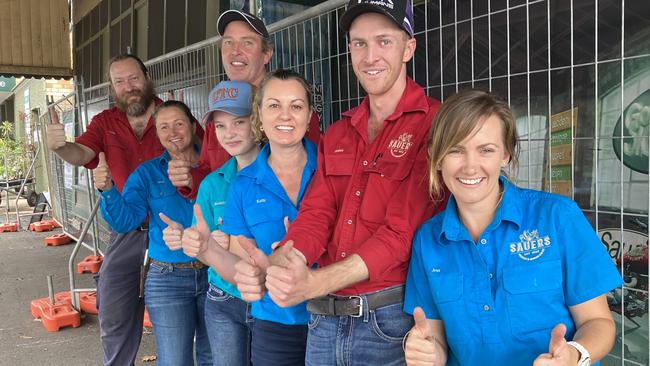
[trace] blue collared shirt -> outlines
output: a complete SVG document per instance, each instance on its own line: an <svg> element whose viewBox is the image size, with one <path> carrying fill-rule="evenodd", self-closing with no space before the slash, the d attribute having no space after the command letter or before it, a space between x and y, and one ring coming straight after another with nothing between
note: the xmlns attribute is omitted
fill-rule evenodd
<svg viewBox="0 0 650 366"><path fill-rule="evenodd" d="M404 310L411 314L416 306L422 307L429 319L439 319L443 321L449 346L448 365L531 365L537 356L547 352L552 328L560 322L567 326L567 339L572 339L576 329L568 308L604 294L622 284L622 278L593 229L575 202L562 196L549 193L518 188L502 177L503 197L492 222L475 243L459 219L455 199L451 197L446 209L423 224L417 231L413 244L411 261L407 278Z"/></svg>
<svg viewBox="0 0 650 366"><path fill-rule="evenodd" d="M237 161L235 157L232 157L220 168L208 175L201 183L198 191L197 202L201 208L203 216L207 224L211 231L220 230L219 218L223 219L224 215L229 188L237 173ZM208 269L208 278L210 283L215 286L236 297L241 298L241 294L234 285L226 281L211 267ZM193 215L192 221L192 225L196 225L196 219Z"/></svg>
<svg viewBox="0 0 650 366"><path fill-rule="evenodd" d="M168 226L160 219L158 214L162 212L171 219L186 227L191 225L193 200L189 200L180 195L169 179L167 171L168 163L171 158L166 150L161 156L145 162L138 166L128 178L120 195L114 184L110 190L101 193L100 209L103 217L114 231L122 233L131 231L138 227L149 214L149 257L160 261L172 263L185 263L195 261L197 259L185 255L182 250L170 251L162 239L162 230Z"/></svg>
<svg viewBox="0 0 650 366"><path fill-rule="evenodd" d="M286 233L283 220L286 215L291 222L295 219L300 205L317 165L317 154L316 145L303 138L303 144L307 153L307 161L302 174L300 188L296 207L290 200L281 184L268 164L268 159L270 151L268 144L263 147L253 163L240 171L230 188L222 229L226 233L233 235L242 235L256 240L258 246L265 254L270 255L272 251L271 247L272 243L282 240ZM286 308L281 308L270 299L266 293L263 299L252 304L252 314L255 318L290 325L308 323L309 317L305 303Z"/></svg>

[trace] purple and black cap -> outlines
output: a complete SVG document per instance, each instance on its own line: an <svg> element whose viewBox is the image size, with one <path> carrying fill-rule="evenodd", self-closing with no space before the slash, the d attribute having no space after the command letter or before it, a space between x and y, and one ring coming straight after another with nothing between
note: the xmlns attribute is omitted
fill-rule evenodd
<svg viewBox="0 0 650 366"><path fill-rule="evenodd" d="M340 27L344 32L348 32L353 21L356 17L364 13L373 12L383 14L393 21L412 37L414 37L412 0L350 0L345 12L340 20Z"/></svg>

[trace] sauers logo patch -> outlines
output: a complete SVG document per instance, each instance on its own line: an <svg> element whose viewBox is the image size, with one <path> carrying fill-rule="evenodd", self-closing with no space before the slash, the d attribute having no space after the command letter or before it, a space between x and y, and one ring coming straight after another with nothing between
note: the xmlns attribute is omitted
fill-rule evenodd
<svg viewBox="0 0 650 366"><path fill-rule="evenodd" d="M410 147L414 144L411 141L413 134L403 133L396 139L391 140L388 145L388 149L389 149L392 156L399 158L405 155Z"/></svg>
<svg viewBox="0 0 650 366"><path fill-rule="evenodd" d="M525 230L523 232L519 237L519 242L514 242L510 243L510 254L517 254L522 259L528 261L532 261L541 257L546 249L552 245L549 236L540 236L537 229L531 231Z"/></svg>

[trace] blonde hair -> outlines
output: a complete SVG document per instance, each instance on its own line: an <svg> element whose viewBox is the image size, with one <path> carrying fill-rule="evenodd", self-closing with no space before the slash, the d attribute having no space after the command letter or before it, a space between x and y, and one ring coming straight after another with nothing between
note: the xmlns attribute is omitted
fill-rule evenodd
<svg viewBox="0 0 650 366"><path fill-rule="evenodd" d="M303 76L291 70L285 69L278 69L272 72L267 73L257 89L253 102L251 122L252 131L257 143L264 143L268 140L262 128L262 123L260 113L261 106L267 84L271 79L286 80L294 80L299 82L305 90L309 111L313 106L311 88Z"/></svg>
<svg viewBox="0 0 650 366"><path fill-rule="evenodd" d="M435 117L430 131L428 152L429 162L429 191L432 198L436 201L442 200L444 196L444 185L439 169L445 157L453 147L460 143L473 133L479 124L487 118L494 115L501 119L503 130L503 140L505 151L510 157L509 164L512 171L516 171L518 163L518 149L516 124L513 114L508 105L504 100L491 93L475 89L466 89L445 100ZM503 175L508 175L505 171L501 171Z"/></svg>

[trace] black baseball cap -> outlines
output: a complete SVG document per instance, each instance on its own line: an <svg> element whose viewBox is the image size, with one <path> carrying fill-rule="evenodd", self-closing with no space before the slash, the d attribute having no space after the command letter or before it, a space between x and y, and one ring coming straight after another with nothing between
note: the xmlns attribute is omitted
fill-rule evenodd
<svg viewBox="0 0 650 366"><path fill-rule="evenodd" d="M401 28L408 33L410 37L414 37L412 0L350 0L345 11L340 20L340 26L343 31L347 33L354 19L358 16L364 13L373 12L383 14L393 21Z"/></svg>
<svg viewBox="0 0 650 366"><path fill-rule="evenodd" d="M259 34L264 38L268 39L269 35L268 31L263 21L257 17L249 13L242 10L238 10L230 9L221 14L217 21L217 29L219 34L223 36L227 25L233 21L244 21L248 23L255 32Z"/></svg>

